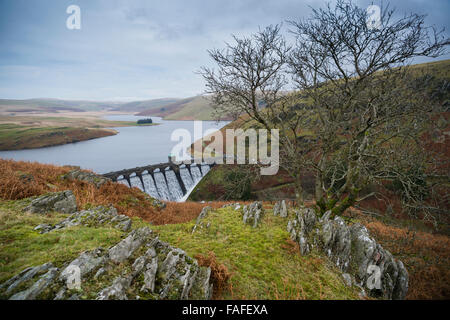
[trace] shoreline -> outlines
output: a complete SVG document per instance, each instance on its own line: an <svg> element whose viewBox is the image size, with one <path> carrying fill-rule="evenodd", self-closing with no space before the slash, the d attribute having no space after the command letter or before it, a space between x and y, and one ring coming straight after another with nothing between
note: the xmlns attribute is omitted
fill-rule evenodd
<svg viewBox="0 0 450 320"><path fill-rule="evenodd" d="M96 139L102 138L119 134L118 130L110 129L72 128L61 128L46 130L43 134L39 134L32 137L23 136L18 138L18 141L15 141L13 146L9 146L8 142L2 142L0 139L0 151L17 151L43 148L56 146L74 143Z"/></svg>

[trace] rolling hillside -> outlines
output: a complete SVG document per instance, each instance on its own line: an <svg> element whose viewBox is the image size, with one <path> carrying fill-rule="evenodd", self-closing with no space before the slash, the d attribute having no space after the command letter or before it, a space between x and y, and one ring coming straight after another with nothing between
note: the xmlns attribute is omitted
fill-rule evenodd
<svg viewBox="0 0 450 320"><path fill-rule="evenodd" d="M181 100L177 101L177 102L161 106L159 109L155 108L143 111L137 115L150 116L158 116L163 117L167 120L215 120L212 114L213 110L210 99L206 96L196 96ZM222 120L228 120L227 118Z"/></svg>
<svg viewBox="0 0 450 320"><path fill-rule="evenodd" d="M101 111L116 107L117 103L111 102L100 102L77 100L69 100L49 99L45 98L43 99L32 99L22 100L4 99L0 99L0 111L5 112L17 113L30 112L73 112L96 111Z"/></svg>
<svg viewBox="0 0 450 320"><path fill-rule="evenodd" d="M35 113L46 113L50 112L54 113L71 112L106 111L112 111L130 113L137 113L144 116L158 116L163 117L167 120L213 120L212 109L208 97L198 96L183 99L171 98L166 98L127 102L110 102L106 101L102 102L77 100L41 99L16 100L10 99L0 99L0 113L12 114Z"/></svg>
<svg viewBox="0 0 450 320"><path fill-rule="evenodd" d="M170 104L175 103L181 99L171 98L163 98L161 99L157 99L141 101L135 101L127 103L121 104L115 108L112 109L112 111L135 112L139 112L151 110L158 110L163 106Z"/></svg>

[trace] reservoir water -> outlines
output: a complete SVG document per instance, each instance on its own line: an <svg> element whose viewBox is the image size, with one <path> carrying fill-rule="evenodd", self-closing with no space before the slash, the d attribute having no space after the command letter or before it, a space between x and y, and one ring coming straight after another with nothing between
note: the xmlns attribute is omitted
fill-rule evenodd
<svg viewBox="0 0 450 320"><path fill-rule="evenodd" d="M169 154L178 141L171 141L171 134L176 129L187 129L194 137L194 121L166 121L158 117L151 117L155 123L160 123L155 126L125 127L113 128L119 132L117 135L69 144L44 148L14 151L0 151L0 158L29 161L59 165L72 165L79 166L84 169L90 169L99 174L147 165L167 162ZM203 133L209 129L219 129L226 125L229 121L202 121ZM139 117L131 115L112 115L104 117L109 120L124 121L136 121L147 117ZM191 186L197 182L191 178L186 177L188 186ZM161 193L166 191L161 189Z"/></svg>

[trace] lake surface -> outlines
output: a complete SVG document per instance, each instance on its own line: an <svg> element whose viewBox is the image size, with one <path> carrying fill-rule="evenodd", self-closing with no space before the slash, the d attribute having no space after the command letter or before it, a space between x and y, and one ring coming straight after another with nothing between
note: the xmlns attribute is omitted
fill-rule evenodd
<svg viewBox="0 0 450 320"><path fill-rule="evenodd" d="M14 151L0 151L0 157L6 159L22 160L59 165L75 165L85 169L89 169L100 174L104 173L153 164L168 162L168 156L174 146L179 142L170 140L172 132L177 129L187 129L194 138L194 121L165 121L158 117L151 117L155 123L160 123L155 126L125 127L113 128L119 132L117 135L69 144L44 148ZM202 135L209 129L219 129L230 122L202 121ZM119 121L134 121L147 118L130 115L110 115L104 119Z"/></svg>

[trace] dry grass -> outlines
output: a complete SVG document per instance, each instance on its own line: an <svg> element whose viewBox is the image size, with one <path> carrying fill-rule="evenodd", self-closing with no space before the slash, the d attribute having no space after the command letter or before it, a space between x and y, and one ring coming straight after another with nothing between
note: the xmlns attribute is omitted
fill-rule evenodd
<svg viewBox="0 0 450 320"><path fill-rule="evenodd" d="M115 206L120 214L124 214L133 217L140 217L147 221L156 216L158 211L154 206L151 198L140 190L135 188L131 189L121 184L111 182L104 184L101 188L97 188L92 184L85 182L76 180L72 181L61 179L61 176L70 171L72 167L61 167L50 165L46 165L37 163L7 160L0 159L0 198L7 200L17 200L56 191L70 190L75 194L79 208L84 208L97 205L111 205Z"/></svg>
<svg viewBox="0 0 450 320"><path fill-rule="evenodd" d="M75 194L79 208L84 208L97 205L112 205L117 208L119 213L132 217L138 217L155 225L183 223L195 219L205 206L212 206L215 210L228 202L201 203L189 202L184 203L170 202L166 203L166 208L162 210L156 209L153 203L153 199L136 188L131 188L119 183L107 183L98 189L92 184L78 180L71 181L60 178L74 168L70 167L62 167L31 162L16 161L0 159L0 198L7 200L17 200L40 195L50 192L70 190Z"/></svg>
<svg viewBox="0 0 450 320"><path fill-rule="evenodd" d="M365 215L358 210L352 208L352 214L357 216L360 221L367 227L371 234L381 245L392 253L395 257L403 262L409 274L409 289L406 299L450 299L450 237L440 234L435 234L428 232L420 231L412 225L407 227L395 226L384 223L372 217Z"/></svg>
<svg viewBox="0 0 450 320"><path fill-rule="evenodd" d="M403 262L409 273L409 290L407 295L407 299L450 299L450 238L444 235L436 235L419 231L412 231L405 228L400 228L388 226L378 221L374 221L366 224L372 235L387 249L395 256Z"/></svg>
<svg viewBox="0 0 450 320"><path fill-rule="evenodd" d="M35 163L0 159L0 197L3 199L12 200L16 200L39 195L50 191L56 188L53 184L58 181L58 177L70 171L70 168L66 167L61 167L50 165L46 165Z"/></svg>
<svg viewBox="0 0 450 320"><path fill-rule="evenodd" d="M210 251L207 256L199 254L195 255L195 259L196 258L200 266L209 267L211 268L211 276L214 288L213 293L214 294L213 298L217 299L221 296L223 292L231 290L231 285L229 281L232 275L224 264L218 262L214 253Z"/></svg>

